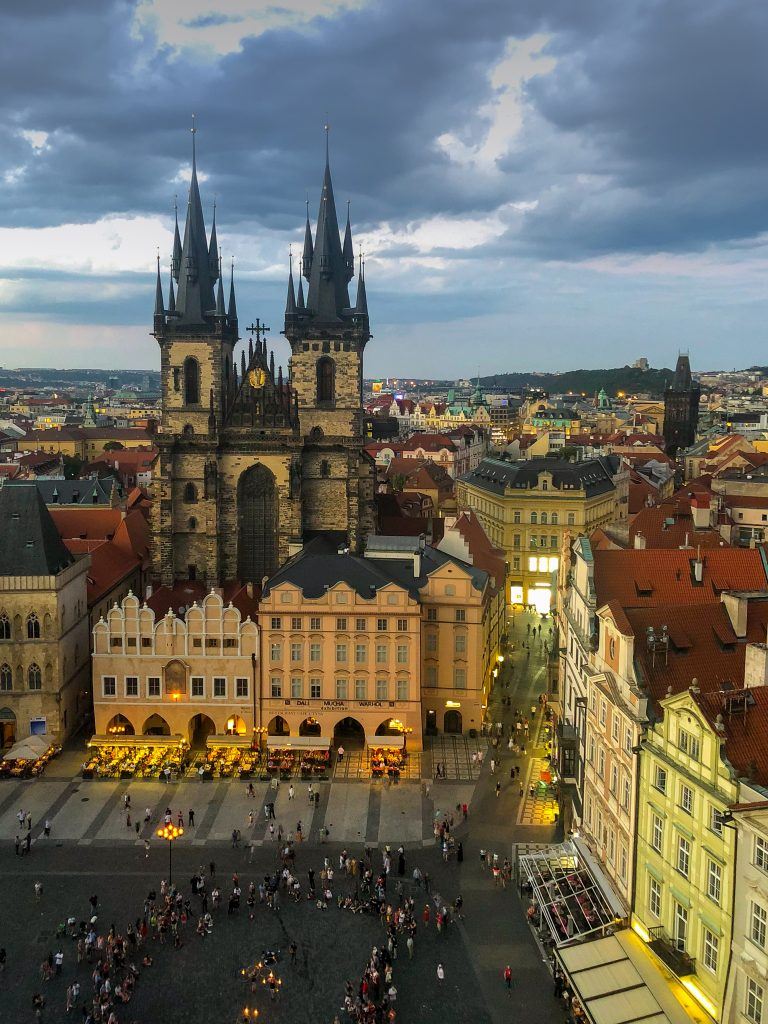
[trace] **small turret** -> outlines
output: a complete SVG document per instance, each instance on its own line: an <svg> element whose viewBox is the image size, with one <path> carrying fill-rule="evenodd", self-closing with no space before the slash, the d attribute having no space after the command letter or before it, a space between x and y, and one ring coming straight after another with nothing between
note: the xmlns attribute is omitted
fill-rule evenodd
<svg viewBox="0 0 768 1024"><path fill-rule="evenodd" d="M302 258L302 274L309 282L313 258L313 243L309 217L309 201L307 198L306 205L307 210L306 218L304 246Z"/></svg>
<svg viewBox="0 0 768 1024"><path fill-rule="evenodd" d="M354 252L352 238L350 218L350 203L348 200L347 205L347 217L343 247L343 255L346 269L347 283L351 280L354 275Z"/></svg>
<svg viewBox="0 0 768 1024"><path fill-rule="evenodd" d="M294 285L292 274L292 255L289 254L289 278L285 314L286 318L296 319L296 303Z"/></svg>
<svg viewBox="0 0 768 1024"><path fill-rule="evenodd" d="M237 330L238 320L235 295L234 280L234 258L231 264L231 275L229 299L228 311L227 313L230 326Z"/></svg>
<svg viewBox="0 0 768 1024"><path fill-rule="evenodd" d="M213 209L213 216L211 232L209 244L209 268L213 282L220 278L220 257L217 240L216 219L216 203L214 200Z"/></svg>

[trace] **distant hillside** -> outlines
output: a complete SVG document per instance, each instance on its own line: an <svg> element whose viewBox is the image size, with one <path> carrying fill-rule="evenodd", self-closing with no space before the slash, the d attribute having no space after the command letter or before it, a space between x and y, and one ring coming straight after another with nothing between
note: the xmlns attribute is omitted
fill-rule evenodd
<svg viewBox="0 0 768 1024"><path fill-rule="evenodd" d="M603 388L610 397L621 391L630 394L642 392L662 396L667 381L672 379L674 371L668 368L642 370L628 366L619 368L588 370L572 370L560 374L506 373L482 377L481 384L486 387L503 387L514 391L529 387L540 388L552 393L575 392L591 395Z"/></svg>

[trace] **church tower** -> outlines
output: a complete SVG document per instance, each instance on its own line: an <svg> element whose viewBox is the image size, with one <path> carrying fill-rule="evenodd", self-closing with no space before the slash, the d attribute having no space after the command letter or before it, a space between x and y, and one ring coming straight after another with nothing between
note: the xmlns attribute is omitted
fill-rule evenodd
<svg viewBox="0 0 768 1024"><path fill-rule="evenodd" d="M349 285L356 271L348 208L343 242L340 235L330 170L326 134L326 160L314 240L308 214L297 295L290 272L283 333L291 346L290 377L298 396L299 415L304 444L302 464L302 532L306 540L320 531L344 535L353 548L358 548L367 532L373 529L373 470L363 455L363 409L362 405L363 355L370 333L363 263L359 271L355 305L350 302ZM308 284L305 302L302 276Z"/></svg>
<svg viewBox="0 0 768 1024"><path fill-rule="evenodd" d="M687 354L679 354L673 381L665 390L664 403L664 420L663 433L668 454L674 458L680 448L687 448L695 442L699 415L700 387L692 381L689 357Z"/></svg>
<svg viewBox="0 0 768 1024"><path fill-rule="evenodd" d="M239 339L233 271L230 280L228 306L225 302L214 210L210 238L206 231L198 182L193 128L192 170L183 240L176 221L167 306L164 297L158 257L153 333L161 349L162 419L156 442L160 450L152 510L154 577L168 587L180 580L201 579L210 587L235 579L256 584L276 570L301 530L301 455L295 394L266 348L261 328L240 355L240 375L234 350Z"/></svg>

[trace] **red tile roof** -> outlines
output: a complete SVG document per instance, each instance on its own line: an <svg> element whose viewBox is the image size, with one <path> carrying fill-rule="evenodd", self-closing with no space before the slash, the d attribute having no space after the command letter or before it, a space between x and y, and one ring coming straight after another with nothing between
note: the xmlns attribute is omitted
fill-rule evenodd
<svg viewBox="0 0 768 1024"><path fill-rule="evenodd" d="M496 588L503 587L506 569L504 551L493 546L490 541L480 521L475 514L469 511L464 511L458 516L452 528L458 531L468 546L472 559L472 564L486 571L494 581Z"/></svg>
<svg viewBox="0 0 768 1024"><path fill-rule="evenodd" d="M733 709L728 700L730 694L719 692L703 692L695 697L697 703L711 724L724 739L726 757L736 770L739 777L749 779L764 786L768 784L768 745L765 740L768 735L768 687L751 687L749 702L743 711Z"/></svg>
<svg viewBox="0 0 768 1024"><path fill-rule="evenodd" d="M196 600L199 605L211 590L200 581L180 581L172 587L163 586L156 588L145 603L154 611L157 618L164 616L171 607L178 616L182 608L189 608ZM253 586L253 597L249 596L246 586L238 581L229 581L222 589L222 596L225 606L230 602L239 610L243 620L249 615L253 621L258 621L258 603L261 587Z"/></svg>
<svg viewBox="0 0 768 1024"><path fill-rule="evenodd" d="M634 545L634 537L639 534L645 538L646 548L680 548L684 546L710 548L730 546L717 530L710 527L695 530L689 501L673 499L668 499L656 506L643 508L634 518L629 528L630 541Z"/></svg>
<svg viewBox="0 0 768 1024"><path fill-rule="evenodd" d="M702 583L695 582L693 572L695 552L675 549L613 550L598 550L594 552L594 582L598 606L615 599L625 608L717 604L722 590L768 591L768 577L764 553L760 548L750 549L719 547L702 552L704 566Z"/></svg>

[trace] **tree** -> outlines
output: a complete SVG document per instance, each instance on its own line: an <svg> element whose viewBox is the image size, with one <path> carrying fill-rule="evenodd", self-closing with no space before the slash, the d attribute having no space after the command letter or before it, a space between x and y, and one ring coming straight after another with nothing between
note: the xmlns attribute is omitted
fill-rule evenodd
<svg viewBox="0 0 768 1024"><path fill-rule="evenodd" d="M108 442L104 446L104 451L111 451L124 450L124 446L121 442L113 440Z"/></svg>
<svg viewBox="0 0 768 1024"><path fill-rule="evenodd" d="M406 478L404 474L395 474L392 479L391 483L393 492L398 493L402 492L405 486Z"/></svg>
<svg viewBox="0 0 768 1024"><path fill-rule="evenodd" d="M63 455L64 478L70 480L75 479L79 479L85 464L83 460L78 456Z"/></svg>

